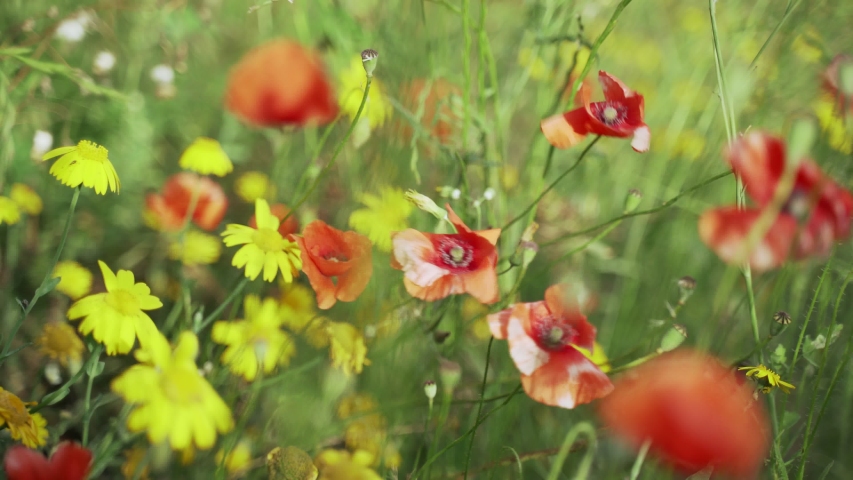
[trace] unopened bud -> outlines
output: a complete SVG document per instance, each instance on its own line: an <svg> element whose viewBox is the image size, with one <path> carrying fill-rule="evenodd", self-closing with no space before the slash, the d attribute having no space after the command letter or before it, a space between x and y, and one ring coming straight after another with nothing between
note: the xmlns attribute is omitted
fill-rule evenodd
<svg viewBox="0 0 853 480"><path fill-rule="evenodd" d="M418 208L431 214L441 220L447 219L447 211L439 206L430 198L411 189L405 193L405 197L409 202L413 204Z"/></svg>
<svg viewBox="0 0 853 480"><path fill-rule="evenodd" d="M693 293L696 287L696 281L693 277L689 276L682 276L678 281L678 286L680 294L679 301L679 305L684 305L689 298Z"/></svg>
<svg viewBox="0 0 853 480"><path fill-rule="evenodd" d="M539 227L538 223L532 221L526 228L523 233L521 238L522 242L532 242L534 234L535 234Z"/></svg>
<svg viewBox="0 0 853 480"><path fill-rule="evenodd" d="M426 396L431 403L435 397L437 393L437 386L435 382L431 380L424 383L424 391Z"/></svg>
<svg viewBox="0 0 853 480"><path fill-rule="evenodd" d="M446 186L437 187L436 190L440 197L445 198L451 197L452 194L454 190L454 187L448 186L444 185Z"/></svg>
<svg viewBox="0 0 853 480"><path fill-rule="evenodd" d="M368 77L372 77L375 69L378 62L378 52L372 49L366 49L361 52L361 56L363 64L364 69Z"/></svg>
<svg viewBox="0 0 853 480"><path fill-rule="evenodd" d="M266 459L269 480L316 480L319 474L311 458L307 453L300 449L295 447L290 446L284 448L276 447L267 454Z"/></svg>
<svg viewBox="0 0 853 480"><path fill-rule="evenodd" d="M441 380L443 392L447 396L452 396L453 392L460 381L462 372L459 364L455 362L441 358L439 360L439 375Z"/></svg>
<svg viewBox="0 0 853 480"><path fill-rule="evenodd" d="M457 188L452 190L450 195L452 199L457 200L460 198L461 198L461 190Z"/></svg>
<svg viewBox="0 0 853 480"><path fill-rule="evenodd" d="M483 197L486 201L490 201L494 199L496 195L495 189L491 188L487 188L483 193Z"/></svg>
<svg viewBox="0 0 853 480"><path fill-rule="evenodd" d="M515 251L509 260L511 265L516 266L521 266L525 268L532 262L538 252L538 244L533 241L533 237L539 226L536 222L531 222L522 234L520 241Z"/></svg>
<svg viewBox="0 0 853 480"><path fill-rule="evenodd" d="M450 332L445 331L441 330L435 330L433 333L433 338L436 344L443 344L446 339L450 336Z"/></svg>
<svg viewBox="0 0 853 480"><path fill-rule="evenodd" d="M623 213L629 213L635 211L639 206L642 200L642 194L639 190L631 189L626 196L623 206Z"/></svg>
<svg viewBox="0 0 853 480"><path fill-rule="evenodd" d="M771 336L776 336L783 332L792 321L791 316L787 312L783 311L777 311L773 316L774 322L771 324L770 331Z"/></svg>
<svg viewBox="0 0 853 480"><path fill-rule="evenodd" d="M661 352L669 352L680 346L687 338L687 332L684 326L679 324L673 324L671 328L665 333L660 343L660 347L659 348Z"/></svg>

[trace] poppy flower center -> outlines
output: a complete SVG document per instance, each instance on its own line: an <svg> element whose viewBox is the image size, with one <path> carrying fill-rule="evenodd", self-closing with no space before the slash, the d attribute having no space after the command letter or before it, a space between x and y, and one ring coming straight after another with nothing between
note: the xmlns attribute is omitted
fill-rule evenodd
<svg viewBox="0 0 853 480"><path fill-rule="evenodd" d="M346 262L350 260L346 255L341 252L337 251L333 251L322 254L323 259L333 262Z"/></svg>
<svg viewBox="0 0 853 480"><path fill-rule="evenodd" d="M473 248L470 246L456 239L450 238L442 239L439 246L439 250L442 261L447 265L457 268L464 268L469 266L473 260Z"/></svg>
<svg viewBox="0 0 853 480"><path fill-rule="evenodd" d="M782 208L782 211L792 216L800 223L805 222L810 216L812 205L811 199L807 192L800 189L795 189L790 196Z"/></svg>
<svg viewBox="0 0 853 480"><path fill-rule="evenodd" d="M609 126L618 125L624 122L627 116L627 106L618 103L608 102L599 102L591 105L590 107L594 116L604 124Z"/></svg>
<svg viewBox="0 0 853 480"><path fill-rule="evenodd" d="M535 338L541 347L547 350L554 351L560 351L572 343L576 334L575 330L571 326L559 323L551 316L539 322L534 327Z"/></svg>
<svg viewBox="0 0 853 480"><path fill-rule="evenodd" d="M253 237L253 243L264 252L273 252L282 250L282 238L278 231L268 228L258 228Z"/></svg>
<svg viewBox="0 0 853 480"><path fill-rule="evenodd" d="M105 303L124 316L131 316L137 313L140 309L136 297L133 293L123 289L116 290L106 294Z"/></svg>

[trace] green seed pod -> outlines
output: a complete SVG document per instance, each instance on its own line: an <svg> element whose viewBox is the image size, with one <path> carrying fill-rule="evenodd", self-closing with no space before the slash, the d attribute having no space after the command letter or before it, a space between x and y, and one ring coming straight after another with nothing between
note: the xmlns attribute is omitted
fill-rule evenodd
<svg viewBox="0 0 853 480"><path fill-rule="evenodd" d="M673 350L680 346L687 338L687 332L684 326L679 324L673 324L671 328L665 333L660 343L660 352L668 352Z"/></svg>
<svg viewBox="0 0 853 480"><path fill-rule="evenodd" d="M317 480L319 473L311 458L307 453L296 447L289 446L284 448L276 447L267 454L266 461L269 480Z"/></svg>

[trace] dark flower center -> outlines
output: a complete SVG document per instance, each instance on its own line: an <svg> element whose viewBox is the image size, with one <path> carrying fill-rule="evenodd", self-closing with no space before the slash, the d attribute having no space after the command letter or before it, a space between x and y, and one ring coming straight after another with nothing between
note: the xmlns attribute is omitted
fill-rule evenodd
<svg viewBox="0 0 853 480"><path fill-rule="evenodd" d="M457 239L451 238L445 238L441 240L438 249L442 260L446 265L458 268L464 268L469 266L472 262L474 257L473 248L469 245Z"/></svg>
<svg viewBox="0 0 853 480"><path fill-rule="evenodd" d="M591 112L598 120L608 126L617 126L625 122L628 112L627 106L620 103L606 101L604 102L597 102L590 105Z"/></svg>
<svg viewBox="0 0 853 480"><path fill-rule="evenodd" d="M563 350L566 346L572 344L576 336L577 332L570 326L559 322L552 316L541 319L534 323L534 336L540 346L546 350L555 351Z"/></svg>
<svg viewBox="0 0 853 480"><path fill-rule="evenodd" d="M782 212L786 213L794 217L798 223L804 223L810 216L812 209L812 200L809 194L801 189L797 189L795 188L782 208Z"/></svg>
<svg viewBox="0 0 853 480"><path fill-rule="evenodd" d="M343 254L339 252L331 252L324 255L323 254L323 258L328 261L335 262L346 262L350 260Z"/></svg>

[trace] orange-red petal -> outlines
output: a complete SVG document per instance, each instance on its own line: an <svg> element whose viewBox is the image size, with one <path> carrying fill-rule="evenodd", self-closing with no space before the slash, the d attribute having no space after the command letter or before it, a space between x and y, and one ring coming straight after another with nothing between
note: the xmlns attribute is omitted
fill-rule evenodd
<svg viewBox="0 0 853 480"><path fill-rule="evenodd" d="M757 242L751 253L747 251L747 241L749 234L762 212L756 209L741 210L734 206L708 210L699 219L699 234L702 241L714 251L724 262L735 265L745 263L748 258L751 268L759 272L779 267L786 261L796 237L798 229L797 220L786 214L780 214L762 240Z"/></svg>
<svg viewBox="0 0 853 480"><path fill-rule="evenodd" d="M585 108L578 108L577 109L561 114L554 115L546 118L540 122L540 127L547 141L556 148L567 149L581 143L589 132L590 115Z"/></svg>
<svg viewBox="0 0 853 480"><path fill-rule="evenodd" d="M609 378L593 363L576 350L556 354L552 354L549 361L529 375L522 375L521 379L524 390L532 399L544 404L570 409L606 396L612 392L614 388Z"/></svg>

